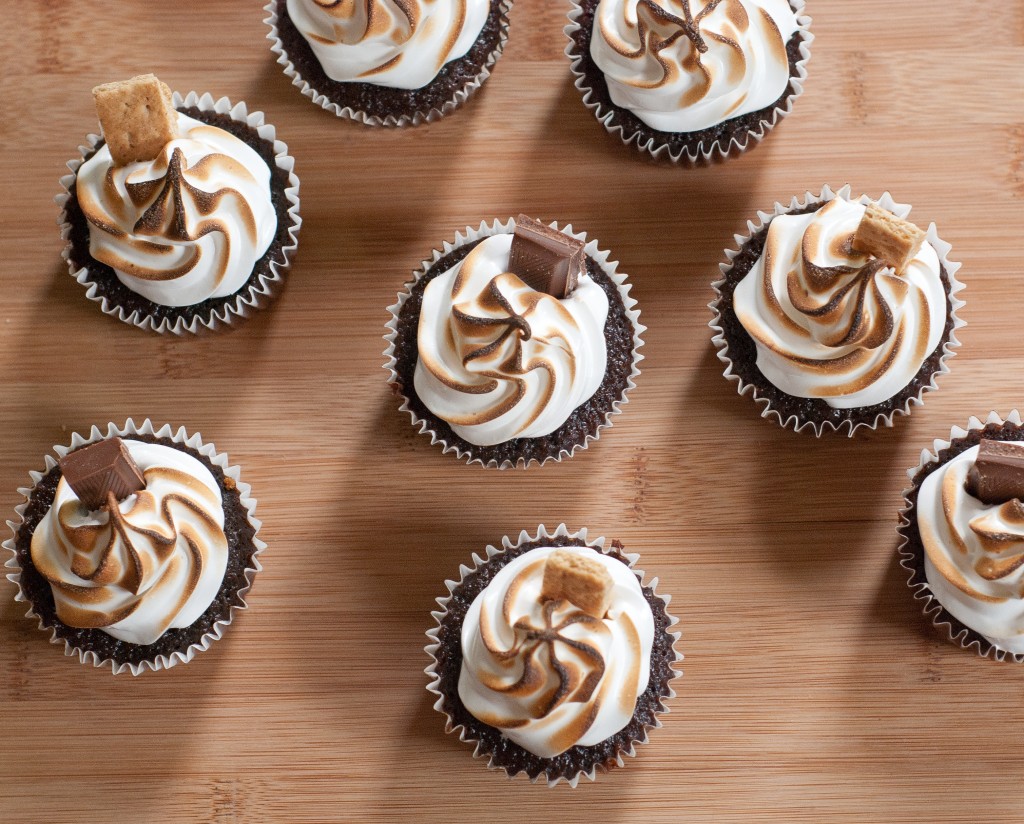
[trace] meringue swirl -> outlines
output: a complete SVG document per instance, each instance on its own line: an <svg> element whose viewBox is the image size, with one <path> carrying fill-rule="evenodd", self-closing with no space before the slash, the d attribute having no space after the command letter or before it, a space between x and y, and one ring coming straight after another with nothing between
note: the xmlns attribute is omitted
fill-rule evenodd
<svg viewBox="0 0 1024 824"><path fill-rule="evenodd" d="M154 643L167 629L186 627L195 622L212 603L224 579L228 554L221 491L212 473L198 459L174 447L126 439L122 441L145 476L146 488L120 502L115 509L86 510L63 477L58 484L53 504L33 532L30 557L37 570L51 585L58 618L68 626L100 629L119 640L142 645Z"/></svg>
<svg viewBox="0 0 1024 824"><path fill-rule="evenodd" d="M160 305L177 307L197 304L207 299L231 295L241 288L273 240L277 227L277 215L271 199L271 170L255 150L230 133L178 113L179 136L167 144L156 159L115 166L105 145L79 168L76 185L77 199L89 224L91 257L112 267L120 281L131 290Z"/></svg>
<svg viewBox="0 0 1024 824"><path fill-rule="evenodd" d="M925 555L925 575L932 592L947 611L1001 649L1024 654L1024 503L1016 499L997 505L985 504L966 491L965 482L979 451L976 446L963 452L928 475L920 485L917 503L917 521Z"/></svg>
<svg viewBox="0 0 1024 824"><path fill-rule="evenodd" d="M613 104L630 111L651 128L666 132L695 132L771 105L784 94L790 78L787 42L801 26L787 0L599 0L589 53L604 75Z"/></svg>
<svg viewBox="0 0 1024 824"><path fill-rule="evenodd" d="M459 696L467 710L480 721L498 729L519 746L540 757L553 757L577 745L592 747L623 729L632 719L638 697L647 689L654 636L654 617L635 574L622 562L586 547L562 547L572 552L585 553L604 565L614 581L612 605L604 619L593 618L565 600L540 600L545 560L558 547L543 547L526 552L503 567L472 603L464 620L461 636L463 658L458 687Z"/></svg>
<svg viewBox="0 0 1024 824"><path fill-rule="evenodd" d="M388 87L411 90L422 88L432 81L446 63L464 56L470 49L482 31L490 10L489 0L288 0L287 9L292 22L309 44L327 76L338 82L363 82Z"/></svg>
<svg viewBox="0 0 1024 824"><path fill-rule="evenodd" d="M770 222L763 253L736 288L732 299L736 316L757 346L757 367L773 385L792 396L823 399L830 407L842 409L872 406L892 397L909 384L941 341L949 308L938 254L927 240L902 275L852 248L852 238L866 207L838 197L810 213L777 215Z"/></svg>
<svg viewBox="0 0 1024 824"><path fill-rule="evenodd" d="M562 299L534 290L508 270L512 234L497 234L484 239L462 261L432 280L424 289L417 335L419 354L413 381L420 399L436 415L449 423L456 434L474 445L492 445L520 437L538 437L549 434L566 422L571 413L597 391L604 377L608 350L603 330L609 307L607 295L588 275L582 275L572 294Z"/></svg>

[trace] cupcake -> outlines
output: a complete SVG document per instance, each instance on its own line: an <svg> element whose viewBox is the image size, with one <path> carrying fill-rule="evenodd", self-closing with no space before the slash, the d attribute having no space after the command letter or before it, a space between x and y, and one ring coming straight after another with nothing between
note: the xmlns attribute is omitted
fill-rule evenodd
<svg viewBox="0 0 1024 824"><path fill-rule="evenodd" d="M656 157L667 156L674 161L705 162L741 153L759 142L791 109L796 98L802 93L813 35L809 32L810 18L802 14L805 0L711 0L705 3L688 0L574 0L566 33L570 41L566 51L585 104L612 135Z"/></svg>
<svg viewBox="0 0 1024 824"><path fill-rule="evenodd" d="M966 649L973 648L981 655L1024 662L1024 427L1016 410L1005 421L992 411L984 423L972 417L966 430L954 427L948 440L934 442L933 451L924 450L919 465L908 471L912 484L906 492L899 525L901 563L910 574L908 583L935 625L946 630L950 639Z"/></svg>
<svg viewBox="0 0 1024 824"><path fill-rule="evenodd" d="M948 371L947 361L959 344L955 330L963 325L955 311L964 304L955 296L962 287L954 277L960 265L947 259L950 246L938 237L933 223L926 232L906 220L911 207L895 203L887 192L875 203L864 197L853 201L848 186L835 193L826 186L820 195L794 199L787 208L777 203L773 213L758 213L758 222L748 222L748 236L737 236L738 250L725 252L729 262L721 266L723 278L713 284L717 297L712 303L714 341L727 378L737 382L740 395L751 393L763 416L798 431L811 428L819 437L824 429L853 434L859 427L891 426L894 415L908 413L926 391L936 388L935 377Z"/></svg>
<svg viewBox="0 0 1024 824"><path fill-rule="evenodd" d="M504 47L508 31L508 13L513 0L407 0L398 4L387 0L270 0L265 7L272 48L285 72L306 97L334 114L370 125L399 126L431 122L461 106L489 76Z"/></svg>
<svg viewBox="0 0 1024 824"><path fill-rule="evenodd" d="M135 675L187 662L222 636L237 610L247 607L244 598L260 565L256 557L266 545L256 537L261 523L254 516L256 503L235 466L197 435L188 436L184 429L154 428L147 419L139 428L130 419L122 428L110 423L105 435L95 426L86 438L75 434L69 447L55 446L58 461L47 455L45 470L31 473L33 487L19 490L27 500L17 508L17 522L8 522L15 534L3 544L13 555L6 563L10 580L19 586L16 600L30 603L28 617L37 617L40 629L51 631L51 643L64 643L66 656L77 655L81 662Z"/></svg>
<svg viewBox="0 0 1024 824"><path fill-rule="evenodd" d="M627 283L614 262L582 233L547 225L521 215L515 220L468 229L425 262L392 307L386 335L389 381L415 426L461 460L501 469L563 459L586 447L620 410L639 370L642 325Z"/></svg>
<svg viewBox="0 0 1024 824"><path fill-rule="evenodd" d="M90 136L80 159L68 163L71 173L60 180L66 192L56 199L63 206L60 221L69 270L107 314L144 329L179 334L229 324L266 304L277 293L296 247L299 225L298 180L285 144L276 140L274 127L265 123L261 112L247 113L246 105L191 92L183 99L150 74L93 89L104 137Z"/></svg>
<svg viewBox="0 0 1024 824"><path fill-rule="evenodd" d="M475 743L475 756L488 758L490 768L503 770L511 777L524 772L533 782L543 778L551 787L564 780L574 787L583 775L594 781L597 771L623 765L625 756L636 756L635 745L646 743L649 730L661 725L657 715L668 711L664 700L675 696L670 684L677 674L673 667L682 657L673 647L680 634L669 630L677 621L665 611L671 598L655 594L657 578L644 585L644 573L633 568L639 556L627 554L617 540L606 548L603 539L588 540L586 530L570 534L563 523L552 535L542 525L533 539L524 530L514 544L505 536L500 550L488 545L484 560L474 554L472 568L462 567L460 581L446 581L449 594L438 599L437 626L429 631L429 691L438 696L434 707L447 717L447 732L459 731L461 740Z"/></svg>

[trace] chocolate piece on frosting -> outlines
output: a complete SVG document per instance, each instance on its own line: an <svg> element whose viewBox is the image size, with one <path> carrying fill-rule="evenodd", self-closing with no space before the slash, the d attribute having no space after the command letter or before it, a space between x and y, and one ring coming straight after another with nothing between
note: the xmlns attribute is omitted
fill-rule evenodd
<svg viewBox="0 0 1024 824"><path fill-rule="evenodd" d="M1001 504L1013 499L1024 500L1024 444L1020 443L982 439L975 462L968 473L965 485L968 493L986 504L993 505Z"/></svg>
<svg viewBox="0 0 1024 824"><path fill-rule="evenodd" d="M568 296L575 288L585 266L584 243L521 213L517 218L510 252L509 269L531 288L561 298Z"/></svg>
<svg viewBox="0 0 1024 824"><path fill-rule="evenodd" d="M897 274L901 274L920 249L926 235L924 231L915 225L870 202L853 237L853 250L867 253L884 261L894 269Z"/></svg>
<svg viewBox="0 0 1024 824"><path fill-rule="evenodd" d="M541 598L548 600L567 600L593 617L603 618L610 606L614 581L603 565L581 553L564 550L557 550L549 555L545 563L541 592Z"/></svg>
<svg viewBox="0 0 1024 824"><path fill-rule="evenodd" d="M96 108L105 140L115 165L123 166L133 162L155 159L167 143L178 136L177 113L172 103L170 89L153 75L149 74L94 87L93 94Z"/></svg>
<svg viewBox="0 0 1024 824"><path fill-rule="evenodd" d="M80 448L68 454L58 462L64 478L84 506L91 510L98 509L107 503L110 493L119 501L146 487L144 476L120 438L112 437Z"/></svg>

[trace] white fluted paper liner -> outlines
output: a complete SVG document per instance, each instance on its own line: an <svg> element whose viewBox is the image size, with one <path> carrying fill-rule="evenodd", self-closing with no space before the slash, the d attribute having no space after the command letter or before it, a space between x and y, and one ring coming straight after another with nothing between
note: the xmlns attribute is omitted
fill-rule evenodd
<svg viewBox="0 0 1024 824"><path fill-rule="evenodd" d="M67 163L70 173L60 179L64 191L54 199L61 209L58 221L65 246L61 256L68 264L70 275L86 288L86 297L99 304L103 312L123 322L160 333L182 334L199 332L201 328L214 329L229 326L235 319L247 317L253 312L267 305L277 295L297 248L299 230L302 222L299 212L299 180L294 170L294 158L288 154L288 145L276 138L276 128L267 122L261 111L249 112L244 102L233 104L226 96L216 100L208 93L201 95L192 91L183 97L177 92L173 93L172 102L175 107L196 107L203 111L224 114L256 130L260 138L270 141L273 145L276 167L288 173L288 183L284 192L288 203L287 218L291 223L288 232L290 242L282 246L283 261L273 260L269 264L270 274L263 273L256 282L244 285L231 301L204 317L195 316L190 322L183 317L157 319L139 310L128 311L99 293L87 266L76 270L71 260L70 224L66 210L71 188L76 181L79 168L95 151L102 139L100 135L88 134L86 145L79 146L80 157Z"/></svg>
<svg viewBox="0 0 1024 824"><path fill-rule="evenodd" d="M918 486L913 480L928 464L939 461L939 453L950 447L952 442L967 436L969 432L981 430L990 425L1001 426L1008 423L1020 427L1022 423L1019 413L1014 408L1005 419L993 410L983 421L973 416L969 418L966 429L956 426L952 427L948 440L934 439L931 451L923 448L919 464L906 471L912 483L903 493L904 506L899 513L899 538L898 553L901 565L908 573L908 587L913 591L915 600L922 601L923 614L931 620L934 626L945 632L949 640L968 650L972 649L983 657L990 657L998 661L1011 660L1017 663L1024 663L1024 653L1015 653L1002 649L975 630L969 628L946 610L932 590L923 572L917 569L918 556L909 546L909 540L903 529L912 526L909 516L911 505L909 497Z"/></svg>
<svg viewBox="0 0 1024 824"><path fill-rule="evenodd" d="M5 564L8 579L19 587L15 599L31 605L25 617L38 619L39 629L46 630L40 616L35 612L21 587L21 568L18 562L16 541L30 497L36 485L67 453L83 445L116 436L148 435L168 439L196 450L222 470L225 476L233 481L239 493L240 503L245 510L247 519L254 529L252 565L244 570L246 584L236 592L242 604L231 606L227 618L219 620L200 640L186 649L137 663L117 663L110 659L101 659L97 653L73 646L70 641L58 637L55 628L51 628L50 643L64 645L64 656L77 656L80 662L98 667L110 666L115 675L127 671L136 676L148 670L158 671L191 661L196 654L209 648L213 642L220 639L238 611L248 608L244 597L250 588L254 577L262 568L257 556L265 549L266 544L258 538L261 521L255 517L256 499L251 496L251 486L240 479L239 467L230 465L226 454L217 452L213 444L204 443L199 433L189 436L183 426L174 431L169 424L156 429L148 418L137 426L130 417L122 427L109 423L105 432L95 425L85 437L75 432L69 445L54 445L53 450L58 456L46 455L43 471L29 471L33 486L18 489L18 493L26 499L15 508L16 519L7 521L13 536L2 543L3 548L11 553Z"/></svg>
<svg viewBox="0 0 1024 824"><path fill-rule="evenodd" d="M440 109L434 107L425 112L421 111L398 116L390 115L383 118L366 113L348 106L343 107L334 102L304 79L290 58L279 35L278 23L277 0L269 0L263 10L268 14L264 21L270 28L267 39L271 41L271 49L277 57L276 62L282 66L285 74L300 91L315 104L341 118L349 119L371 126L399 127L420 125L433 122L449 114L466 102L489 77L507 42L509 25L508 15L514 0L503 0L500 7L500 30L498 42L476 77L455 92L452 98L446 101Z"/></svg>
<svg viewBox="0 0 1024 824"><path fill-rule="evenodd" d="M800 57L795 66L796 74L790 77L792 92L778 105L774 107L768 119L761 118L758 129L728 136L728 143L719 137L709 145L701 142L697 151L684 147L673 149L666 143L657 141L656 134L668 134L646 127L654 135L637 132L627 135L622 126L611 122L617 109L595 99L582 65L582 57L576 50L575 33L582 28L578 21L584 12L578 0L572 0L572 8L568 15L570 22L563 30L570 41L564 52L570 59L576 87L582 95L584 105L591 110L607 131L628 146L632 145L656 158L667 158L676 163L701 164L736 156L758 145L771 130L792 111L795 101L803 94L814 35L810 30L812 19L804 13L806 0L789 0L797 17L798 30L793 36L800 36Z"/></svg>
<svg viewBox="0 0 1024 824"><path fill-rule="evenodd" d="M965 303L956 296L964 287L955 277L961 263L949 261L950 244L939 238L934 223L929 224L925 238L935 249L949 280L949 309L953 322L949 338L943 345L939 365L925 386L901 406L877 415L872 422L845 420L836 425L831 421L800 420L795 414L784 419L781 413L772 407L770 399L763 396L754 384L748 383L735 373L721 321L720 303L723 298L721 290L731 272L734 260L751 239L777 216L798 210L815 203L825 203L837 198L851 201L851 188L848 184L835 192L826 184L818 195L807 190L802 199L794 195L788 206L776 203L772 212L757 211L757 220L747 220L747 235L734 235L734 248L725 251L727 262L720 264L721 278L711 284L717 297L708 305L714 314L709 326L714 333L711 341L717 350L717 357L726 366L724 374L728 380L735 381L740 396L750 394L756 404L762 407L760 415L796 432L811 429L818 438L825 431L844 431L851 437L861 427L876 429L880 424L890 428L896 415L909 415L912 406L923 404L923 393L937 389L937 377L950 372L948 361L960 345L956 332L966 324L956 313ZM905 220L912 207L894 201L886 191L875 203ZM873 201L863 194L857 201L865 205Z"/></svg>
<svg viewBox="0 0 1024 824"><path fill-rule="evenodd" d="M490 468L526 468L534 463L544 464L572 457L578 450L585 449L600 437L601 430L612 426L612 417L622 411L621 407L628 402L628 393L635 388L635 381L640 372L638 365L644 356L638 352L643 343L641 336L646 329L639 321L640 313L636 306L637 302L629 294L631 286L627 281L627 276L617 271L618 262L609 260L610 252L600 250L596 240L588 240L585 232L576 232L570 223L563 228L553 221L549 226L585 243L585 252L616 285L628 318L634 329L631 370L621 398L616 400L595 433L588 434L583 442L575 444L571 450L563 449L558 454L545 457L543 461L532 460L528 463L522 456L515 461L506 460L499 464L495 458L486 463L455 444L450 444L430 428L430 422L419 417L409 406L408 397L402 391L400 411L409 413L413 425L421 433L430 434L432 444L441 444L444 453L455 452L458 459ZM478 228L467 227L464 233L457 233L454 242L445 241L441 250L433 250L431 258L423 261L404 291L398 294L397 302L387 308L392 318L387 322L384 338L389 344L383 354L387 360L383 367L389 371L388 383L394 388L398 389L397 359L394 354L399 314L410 294L412 286L424 276L436 262L453 251L482 238L501 233L513 233L515 225L514 217L503 222L495 220L490 226L482 221Z"/></svg>
<svg viewBox="0 0 1024 824"><path fill-rule="evenodd" d="M468 575L491 562L494 558L525 543L564 537L582 541L584 545L604 553L605 537L590 539L586 527L571 533L563 522L551 533L543 524L539 526L535 535L531 536L523 529L514 543L508 536L503 536L501 549L488 544L483 558L476 553L472 554L472 566L460 565L458 580L445 580L448 595L436 598L439 608L431 613L437 624L425 633L430 641L424 649L432 662L423 670L428 677L427 691L438 697L432 708L446 716L446 733L458 732L461 741L475 744L473 758L488 758L488 767L514 777L505 767L494 764L491 753L484 749L482 742L471 737L464 726L455 724L453 718L444 710L444 697L439 688L441 679L438 669L439 632L453 593L463 582ZM683 660L683 654L675 647L682 633L669 631L679 620L668 611L672 595L657 594L658 577L645 582L645 572L635 567L640 557L637 553L621 552L631 570L638 576L641 586L648 586L656 598L662 602L662 607L668 619L666 631L671 638L675 664ZM659 716L672 712L665 702L677 696L671 684L682 672L673 665L673 674L667 679L668 693L659 700L660 709L656 711L653 725L645 725L641 738L632 740L628 749L620 749L616 757L616 766L625 766L624 757L635 757L637 745L647 744L649 730L663 726ZM594 782L599 766L595 765L588 770L581 770L571 779L560 777L546 780L551 788L563 782L575 788L582 777ZM530 781L535 783L547 775L541 773Z"/></svg>

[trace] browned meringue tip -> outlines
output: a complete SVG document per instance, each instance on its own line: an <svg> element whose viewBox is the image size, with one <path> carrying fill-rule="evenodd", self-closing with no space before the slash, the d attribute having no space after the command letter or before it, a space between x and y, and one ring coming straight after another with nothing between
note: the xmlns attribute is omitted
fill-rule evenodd
<svg viewBox="0 0 1024 824"><path fill-rule="evenodd" d="M302 224L299 196L299 179L294 170L295 160L289 153L287 144L277 139L275 126L266 122L263 112L249 110L244 102L233 104L226 96L215 100L209 92L202 95L192 91L183 96L176 92L171 96L174 107L194 107L206 112L225 115L254 129L260 138L273 144L275 166L287 174L288 180L284 193L287 202L288 242L282 245L279 259L269 261L269 272L235 294L234 300L204 316L196 316L189 322L183 316L159 317L136 310L130 311L101 295L88 267L75 269L71 259L72 245L70 237L73 228L66 208L80 168L104 140L101 135L89 134L85 145L79 146L79 157L66 163L70 173L60 178L63 191L53 199L61 208L58 223L64 246L61 257L66 261L70 275L86 289L86 297L99 305L103 313L138 328L163 334L185 335L224 329L270 304L283 288L285 279L298 248L298 235Z"/></svg>
<svg viewBox="0 0 1024 824"><path fill-rule="evenodd" d="M844 420L837 424L828 420L816 421L791 415L785 416L772 406L771 399L764 396L755 384L749 383L735 372L723 324L721 310L724 295L722 291L736 259L749 241L776 217L819 203L824 204L836 199L851 200L851 185L846 185L836 191L826 184L817 195L807 190L802 198L794 196L788 205L775 202L772 212L758 211L755 220L747 220L746 235L735 234L733 248L725 250L726 262L719 265L721 277L711 284L716 297L707 305L713 314L709 326L713 333L711 340L719 360L725 365L724 378L736 383L738 394L751 397L760 410L760 416L794 432L811 431L817 438L826 432L838 432L850 437L861 429L874 430L879 426L892 427L895 417L909 415L913 406L922 405L925 393L938 389L937 379L951 370L948 363L961 345L956 332L967 324L956 313L966 304L956 296L965 286L955 277L962 265L949 259L951 245L939 237L934 223L929 225L925 238L934 248L949 279L948 301L952 327L948 339L943 345L938 367L916 395L909 397L903 405L877 414L871 422ZM876 202L863 195L856 202L866 204L873 202L904 219L912 207L897 203L886 191Z"/></svg>
<svg viewBox="0 0 1024 824"><path fill-rule="evenodd" d="M494 459L486 462L454 443L449 443L430 427L430 422L420 417L409 407L409 398L402 392L397 367L396 344L400 311L411 294L411 289L441 258L466 245L496 234L513 233L516 221L510 218L503 222L496 220L489 225L483 220L477 228L468 227L462 232L458 232L453 242L445 241L441 249L433 249L431 258L423 261L394 303L387 308L391 316L386 325L384 338L388 345L383 353L385 360L384 369L388 371L388 384L402 401L399 411L409 413L412 424L420 434L430 434L432 444L441 445L443 454L454 453L457 459L491 469L522 469L564 460L589 447L591 442L598 440L603 430L613 427L613 417L623 412L622 408L629 400L629 394L636 388L636 379L640 373L639 363L645 358L639 351L643 344L642 336L647 327L640 323L640 313L635 299L630 295L631 285L626 275L618 271L618 262L610 260L610 252L600 249L596 240L588 240L586 232L575 232L571 223L560 228L555 221L550 226L584 243L585 254L595 262L617 287L626 315L634 330L631 367L626 386L620 399L615 401L596 432L587 436L583 442L575 444L571 450L563 449L556 455L548 455L542 461L520 457L515 461L507 460L500 463Z"/></svg>
<svg viewBox="0 0 1024 824"><path fill-rule="evenodd" d="M303 95L322 108L340 118L352 120L369 126L396 127L416 126L432 123L450 114L460 107L475 94L489 77L502 54L508 38L509 24L508 16L513 6L513 0L501 0L499 21L500 29L498 42L475 78L456 91L440 108L434 107L426 111L417 111L399 116L389 115L383 118L366 113L348 106L342 107L332 101L303 78L286 51L279 32L278 0L268 0L263 9L266 15L263 22L269 26L267 38L271 43L271 49L285 74Z"/></svg>
<svg viewBox="0 0 1024 824"><path fill-rule="evenodd" d="M150 670L155 672L188 662L219 640L240 611L248 608L245 598L257 573L263 569L258 557L267 546L258 536L262 523L255 515L257 501L251 494L251 485L241 480L239 466L230 464L226 454L217 451L212 443L204 443L200 433L189 435L183 426L175 430L168 424L158 428L147 418L137 426L130 417L122 427L110 422L104 431L94 425L87 435L73 434L69 445L54 445L53 450L57 457L46 454L43 471L30 471L32 486L17 489L24 500L15 507L15 519L6 521L13 534L1 546L11 554L4 564L7 579L17 586L16 602L29 603L26 618L36 618L38 629L50 632L50 643L64 646L64 656L77 657L80 663L100 668L110 668L114 676L127 672L135 676ZM16 541L35 487L58 463L67 453L84 445L115 437L130 437L135 434L166 438L197 451L222 471L226 482L230 482L239 493L239 502L253 531L251 565L244 569L245 584L236 591L240 604L230 606L227 617L217 620L198 642L192 644L186 649L134 663L117 663L110 658L101 659L96 652L75 646L70 641L58 637L56 627L45 627L41 616L35 612L21 585L22 568L19 564Z"/></svg>
<svg viewBox="0 0 1024 824"><path fill-rule="evenodd" d="M810 47L816 37L810 30L812 19L804 13L806 6L805 0L789 0L797 17L800 59L796 65L796 74L789 77L793 92L774 108L769 119L762 119L757 129L718 138L709 145L699 143L699 150L693 151L685 147L673 149L666 142L659 143L654 135L645 136L638 131L628 135L621 125L610 123L616 110L603 105L597 99L582 67L582 56L576 49L575 35L581 28L579 21L585 12L578 0L572 0L572 8L568 14L569 22L563 30L569 41L564 52L570 60L570 69L575 79L574 84L582 96L584 106L592 112L609 134L619 138L624 145L630 146L655 158L689 166L713 164L742 154L760 144L770 131L792 112L796 100L802 95L808 74L807 67L811 54Z"/></svg>
<svg viewBox="0 0 1024 824"><path fill-rule="evenodd" d="M563 523L551 532L541 523L533 537L524 529L514 541L508 536L503 536L500 548L488 544L483 557L473 552L471 565L462 564L459 568L459 579L444 581L449 594L436 598L438 608L430 613L436 624L426 632L429 642L424 649L431 662L424 671L428 678L427 691L436 697L433 708L445 717L445 733L458 733L460 741L474 745L473 758L488 758L488 769L505 773L510 780L526 773L516 772L496 763L492 752L487 749L483 741L473 737L463 725L457 723L445 707L445 697L440 688L441 676L438 671L440 640L439 635L454 592L468 576L498 557L525 544L560 538L578 541L576 545L591 547L604 554L610 554L605 548L605 537L590 539L586 527L572 532ZM666 620L664 631L670 639L670 649L673 658L668 676L661 681L663 690L651 724L645 724L640 738L630 740L628 748L622 747L615 753L614 766L625 767L625 758L636 757L638 747L647 743L650 731L662 726L661 717L672 712L666 703L677 696L671 683L684 674L678 665L684 658L677 646L682 634L671 629L679 620L668 611L673 596L657 593L658 577L645 581L646 573L636 566L640 558L639 554L626 552L616 542L612 542L612 550L620 556L637 576L642 587L649 587L654 600L659 601ZM607 772L610 766L602 764L578 771L572 778L560 776L551 779L543 772L530 779L531 783L538 783L543 779L549 788L564 784L576 789L582 777L595 782L598 772Z"/></svg>
<svg viewBox="0 0 1024 824"><path fill-rule="evenodd" d="M1020 428L1024 427L1018 410L1014 409L1004 418L993 410L982 420L973 416L969 418L966 428L952 426L948 439L935 439L930 450L922 449L919 463L906 471L911 483L903 492L903 505L898 514L898 525L896 529L899 540L897 547L898 562L908 574L907 585L916 601L921 602L922 614L952 642L963 649L972 651L981 657L1003 662L1024 663L1024 653L1015 653L1002 649L976 631L971 629L945 609L931 589L924 571L923 547L917 542L911 542L911 536L917 528L910 517L916 510L916 503L910 499L919 490L918 475L930 465L940 466L946 462L939 457L950 446L971 434L992 427L1000 429L1008 425Z"/></svg>

